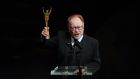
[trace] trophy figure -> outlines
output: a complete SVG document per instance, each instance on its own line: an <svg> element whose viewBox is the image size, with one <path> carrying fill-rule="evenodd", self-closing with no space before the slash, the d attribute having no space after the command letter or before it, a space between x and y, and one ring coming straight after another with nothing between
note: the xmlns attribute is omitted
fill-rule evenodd
<svg viewBox="0 0 140 79"><path fill-rule="evenodd" d="M49 15L51 14L52 8L48 9L49 10L44 10L44 7L43 10L45 21L45 27L47 27L49 31L48 23L49 19ZM46 38L46 39L50 38L50 36L49 34Z"/></svg>

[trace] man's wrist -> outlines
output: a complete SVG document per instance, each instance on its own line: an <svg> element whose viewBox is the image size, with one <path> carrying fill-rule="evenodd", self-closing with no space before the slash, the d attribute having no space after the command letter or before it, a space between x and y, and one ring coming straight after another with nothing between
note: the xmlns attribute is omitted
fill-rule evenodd
<svg viewBox="0 0 140 79"><path fill-rule="evenodd" d="M49 34L48 36L45 36L45 39L50 39L50 38Z"/></svg>

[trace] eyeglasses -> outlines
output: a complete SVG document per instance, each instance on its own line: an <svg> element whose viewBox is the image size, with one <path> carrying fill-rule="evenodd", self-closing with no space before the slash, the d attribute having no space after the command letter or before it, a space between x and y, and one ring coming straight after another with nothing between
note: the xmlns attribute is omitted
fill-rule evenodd
<svg viewBox="0 0 140 79"><path fill-rule="evenodd" d="M78 29L78 30L82 30L83 28L83 26L75 27L70 27L72 26L68 27L73 30Z"/></svg>

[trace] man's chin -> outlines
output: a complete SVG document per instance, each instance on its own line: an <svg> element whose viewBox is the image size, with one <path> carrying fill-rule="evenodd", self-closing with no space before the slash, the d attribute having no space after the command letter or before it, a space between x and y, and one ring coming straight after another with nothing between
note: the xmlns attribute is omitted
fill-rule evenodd
<svg viewBox="0 0 140 79"><path fill-rule="evenodd" d="M74 36L75 39L79 39L81 37L79 36Z"/></svg>

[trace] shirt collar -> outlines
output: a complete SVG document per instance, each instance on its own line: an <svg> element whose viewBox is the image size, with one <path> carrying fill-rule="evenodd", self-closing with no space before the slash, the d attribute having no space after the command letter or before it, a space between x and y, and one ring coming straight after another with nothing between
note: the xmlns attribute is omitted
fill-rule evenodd
<svg viewBox="0 0 140 79"><path fill-rule="evenodd" d="M80 42L81 42L83 38L83 34L78 40ZM74 40L71 36L71 40L73 43Z"/></svg>
<svg viewBox="0 0 140 79"><path fill-rule="evenodd" d="M80 42L81 42L83 38L83 34L78 40Z"/></svg>

